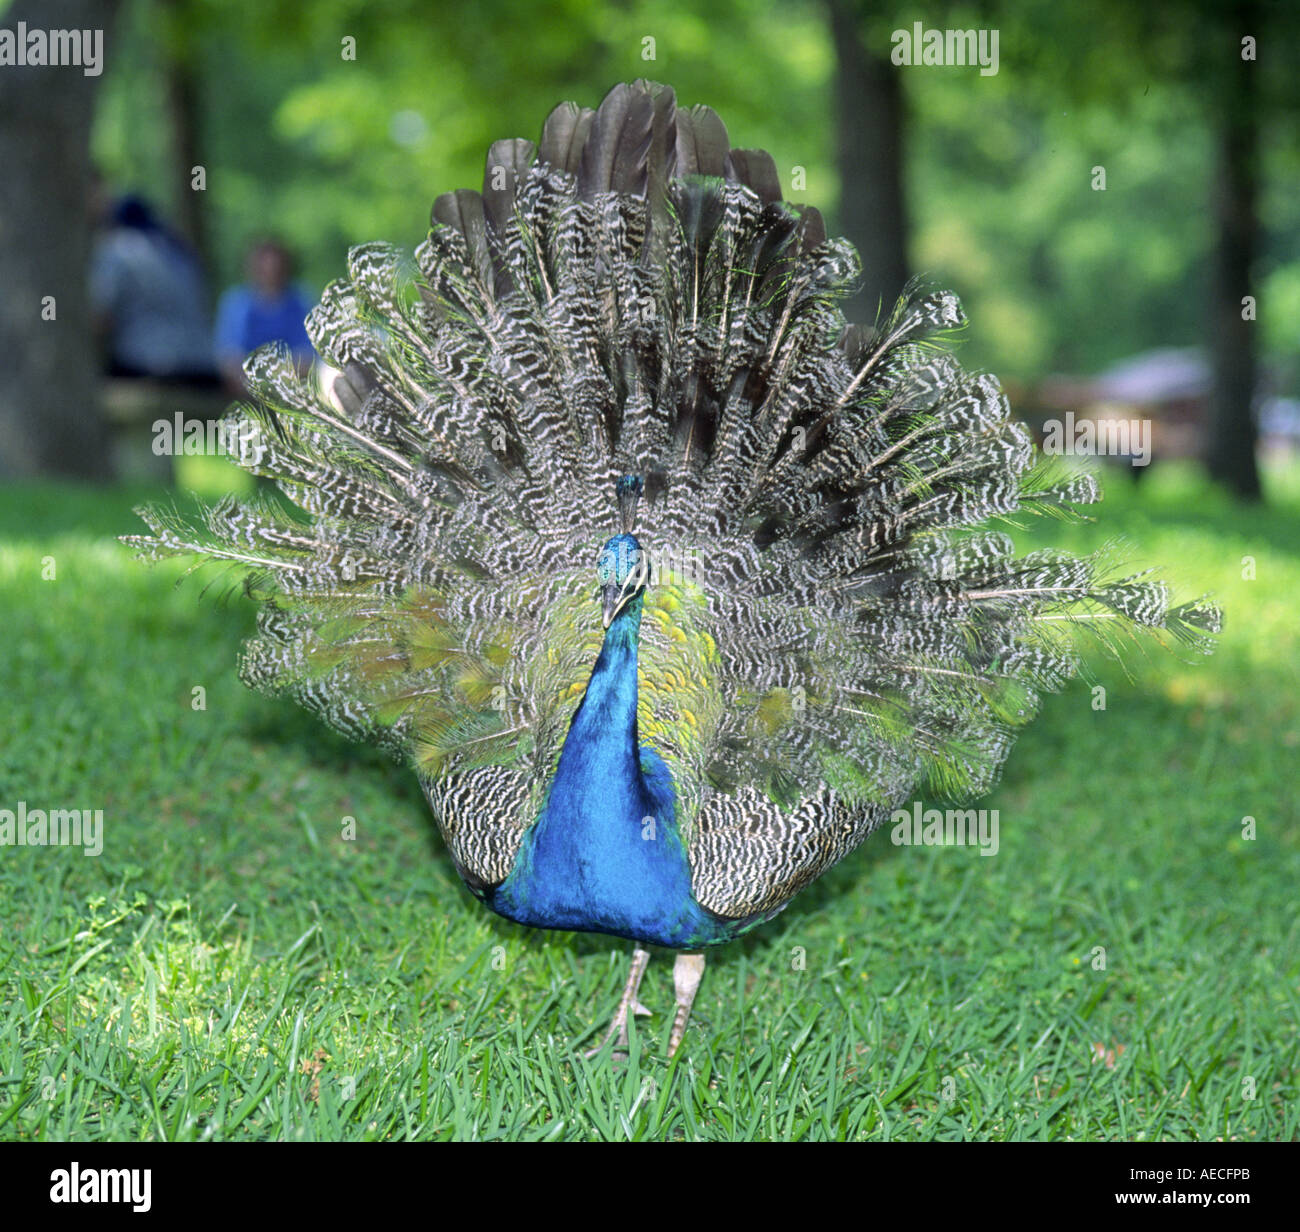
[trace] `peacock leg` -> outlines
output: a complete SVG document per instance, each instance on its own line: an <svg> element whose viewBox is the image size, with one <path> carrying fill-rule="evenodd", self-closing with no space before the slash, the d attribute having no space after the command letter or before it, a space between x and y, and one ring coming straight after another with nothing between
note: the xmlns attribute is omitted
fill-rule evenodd
<svg viewBox="0 0 1300 1232"><path fill-rule="evenodd" d="M673 976L677 1007L669 1042L668 1057L672 1057L681 1043L705 967L705 958L703 954L689 954L681 953L675 960Z"/></svg>
<svg viewBox="0 0 1300 1232"><path fill-rule="evenodd" d="M617 1010L606 1034L599 1044L584 1054L587 1059L594 1059L612 1039L618 1047L626 1047L628 1043L628 1014L647 1016L652 1012L638 1002L639 988L651 953L638 947L634 949L629 977Z"/></svg>

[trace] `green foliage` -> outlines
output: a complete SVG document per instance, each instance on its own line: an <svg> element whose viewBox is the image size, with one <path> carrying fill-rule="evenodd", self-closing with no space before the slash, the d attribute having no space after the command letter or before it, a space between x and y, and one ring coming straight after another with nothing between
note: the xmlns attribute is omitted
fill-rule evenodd
<svg viewBox="0 0 1300 1232"><path fill-rule="evenodd" d="M158 0L128 5L96 135L97 154L114 180L168 197L168 117L162 68L169 56L189 65L199 85L199 115L218 287L239 278L245 245L257 234L279 231L302 253L305 279L319 288L343 271L348 246L377 238L412 247L424 237L431 203L441 191L480 183L484 153L495 137L536 135L549 108L564 97L594 106L612 83L645 75L673 83L683 101L706 102L720 112L738 144L770 148L789 196L835 212L838 201L832 100L834 57L824 5L813 0L637 0L620 6L569 0L438 6L399 0L380 5L337 0L305 7L282 0L188 0L163 24ZM914 230L912 264L961 292L973 321L965 361L1017 380L1057 371L1089 371L1149 347L1196 343L1203 325L1211 152L1204 82L1207 58L1226 38L1208 11L1195 10L1191 21L1156 20L1118 3L1065 6L1044 1L1028 5L873 5L861 24L867 47L887 57L894 28L991 26L1000 30L1000 73L946 67L902 69L909 113L905 144ZM1300 230L1300 202L1290 190L1300 149L1283 118L1281 85L1264 122L1260 325L1267 348L1292 356L1298 262L1290 238ZM1270 81L1282 77L1266 46L1260 68ZM1092 167L1107 168L1106 191L1091 188ZM795 167L805 168L806 190L791 189ZM356 59L343 59L343 39L356 39ZM646 38L654 38L654 60L643 59Z"/></svg>
<svg viewBox="0 0 1300 1232"><path fill-rule="evenodd" d="M1172 466L1158 468L1136 489L1112 479L1099 521L1035 526L1032 542L1088 552L1122 530L1149 560L1170 560L1187 592L1213 590L1228 616L1216 657L1187 665L1165 655L1094 665L1106 709L1077 681L1023 734L989 808L1000 809L1000 853L892 846L882 831L769 925L711 958L687 1041L673 1064L663 1060L671 1001L666 960L652 963L642 994L650 1008L623 1070L579 1058L604 1027L626 973L624 949L603 939L527 933L488 914L463 892L409 771L330 734L293 706L243 691L233 664L253 611L243 598L198 602L199 582L175 585L180 566L140 567L112 537L133 526L130 509L158 492L34 486L0 494L0 615L11 647L0 663L0 806L103 808L105 851L0 848L0 1139L700 1138L1294 1139L1298 1133L1300 936L1292 903L1300 869L1300 816L1289 788L1299 740L1300 646L1293 606L1300 583L1300 482L1294 472L1271 476L1271 509L1236 509ZM1258 838L1242 838L1245 815L1257 819ZM193 688L206 688L206 710L193 710Z"/></svg>

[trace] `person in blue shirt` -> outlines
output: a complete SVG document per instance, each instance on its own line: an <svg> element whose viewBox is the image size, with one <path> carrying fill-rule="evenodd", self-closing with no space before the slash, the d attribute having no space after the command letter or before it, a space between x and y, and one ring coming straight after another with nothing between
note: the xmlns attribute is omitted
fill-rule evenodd
<svg viewBox="0 0 1300 1232"><path fill-rule="evenodd" d="M247 282L224 292L218 304L215 337L216 358L228 388L233 396L242 396L246 391L242 365L248 355L266 343L280 342L288 347L300 371L305 374L316 357L303 323L313 305L308 296L292 282L293 258L287 247L274 239L259 241L250 251L246 265Z"/></svg>

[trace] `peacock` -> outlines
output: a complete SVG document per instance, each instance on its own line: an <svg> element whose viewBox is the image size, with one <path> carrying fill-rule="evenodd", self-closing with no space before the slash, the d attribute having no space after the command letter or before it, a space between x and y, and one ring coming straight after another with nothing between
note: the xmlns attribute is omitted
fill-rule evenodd
<svg viewBox="0 0 1300 1232"><path fill-rule="evenodd" d="M224 498L195 517L164 506L139 510L152 534L126 537L146 559L180 555L229 565L261 608L239 666L246 685L292 698L349 737L375 741L411 763L463 883L489 910L526 927L608 934L634 943L629 977L602 1047L625 1048L652 945L677 951L669 1057L680 1048L708 951L771 919L921 790L967 798L989 790L1020 726L1080 668L1081 641L1092 633L1111 646L1140 629L1208 654L1221 614L1207 598L1177 605L1153 575L1120 576L1108 559L1041 550L1019 557L1001 522L1032 513L1066 514L1100 498L1096 479L1044 462L992 376L964 372L944 341L965 322L957 297L918 280L871 326L847 324L841 306L861 271L853 246L829 236L817 209L785 202L771 155L730 146L726 127L707 106L680 107L671 88L643 80L614 87L596 110L564 102L547 117L539 141L500 139L488 149L483 187L439 196L428 236L411 256L380 242L357 246L306 322L316 351L339 374L330 389L299 374L287 353L266 347L247 360L248 401L229 413L240 464L264 481L252 499Z"/></svg>

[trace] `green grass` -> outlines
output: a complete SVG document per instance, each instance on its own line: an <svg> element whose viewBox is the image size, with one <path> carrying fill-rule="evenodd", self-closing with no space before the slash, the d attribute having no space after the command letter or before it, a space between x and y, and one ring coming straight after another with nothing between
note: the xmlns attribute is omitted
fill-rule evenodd
<svg viewBox="0 0 1300 1232"><path fill-rule="evenodd" d="M0 848L0 1139L526 1138L589 1139L1296 1139L1300 836L1294 792L1300 685L1300 489L1294 473L1275 476L1270 510L1236 509L1178 470L1156 470L1138 491L1114 480L1096 524L1044 526L1033 540L1087 547L1122 532L1148 563L1166 561L1188 591L1213 590L1228 610L1219 654L1192 666L1160 654L1130 659L1131 677L1098 659L1108 708L1094 711L1089 682L1074 682L1021 738L989 807L1000 809L1000 853L897 847L881 832L764 929L712 956L686 1045L671 1064L663 1059L671 989L667 955L652 961L642 997L652 1007L624 1068L579 1058L604 1026L623 981L628 947L600 938L530 933L490 916L462 890L411 776L379 755L337 739L291 706L247 693L236 681L235 655L253 620L248 603L136 564L112 536L135 529L129 508L148 492L37 485L0 494L0 808L102 807L106 839L99 859L66 849ZM1257 838L1242 839L1244 816L1256 818Z"/></svg>

